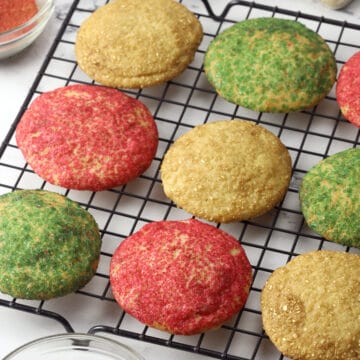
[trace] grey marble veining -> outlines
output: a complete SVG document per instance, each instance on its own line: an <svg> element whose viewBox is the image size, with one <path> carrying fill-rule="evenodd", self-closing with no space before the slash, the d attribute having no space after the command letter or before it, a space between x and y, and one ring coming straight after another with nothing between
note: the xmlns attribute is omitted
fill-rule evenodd
<svg viewBox="0 0 360 360"><path fill-rule="evenodd" d="M69 5L70 6L72 2L71 0L66 0L68 1L55 1L55 10L54 15L57 20L62 21L65 19L69 9Z"/></svg>

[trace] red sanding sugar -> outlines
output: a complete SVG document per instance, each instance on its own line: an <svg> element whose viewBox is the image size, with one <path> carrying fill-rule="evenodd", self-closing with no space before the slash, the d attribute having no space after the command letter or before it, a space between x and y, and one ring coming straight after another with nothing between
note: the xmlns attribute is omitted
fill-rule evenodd
<svg viewBox="0 0 360 360"><path fill-rule="evenodd" d="M345 64L342 68L340 72L338 80L336 89L336 93L337 101L340 107L342 113L345 118L350 122L356 126L360 128L360 51L352 56Z"/></svg>
<svg viewBox="0 0 360 360"><path fill-rule="evenodd" d="M147 325L176 334L190 335L202 332L219 326L242 308L247 299L252 278L251 267L244 250L235 238L215 227L193 219L182 221L159 221L148 224L122 242L113 255L110 267L110 281L115 299L125 311Z"/></svg>
<svg viewBox="0 0 360 360"><path fill-rule="evenodd" d="M12 29L24 23L30 19L37 13L38 9L35 0L0 0L0 32L4 32Z"/></svg>

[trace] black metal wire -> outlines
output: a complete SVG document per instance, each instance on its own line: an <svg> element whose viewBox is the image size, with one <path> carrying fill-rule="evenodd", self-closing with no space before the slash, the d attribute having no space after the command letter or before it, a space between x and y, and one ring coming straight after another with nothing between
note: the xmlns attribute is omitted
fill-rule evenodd
<svg viewBox="0 0 360 360"><path fill-rule="evenodd" d="M125 90L131 95L146 103L153 104L152 112L158 125L169 130L165 135L159 135L164 154L181 131L187 131L195 125L187 120L187 112L204 113L203 122L219 119L240 117L273 129L281 139L287 139L288 133L301 136L300 142L286 144L293 157L293 181L287 193L289 197L298 195L298 187L296 183L308 170L302 166L303 156L320 160L332 153L332 145L339 143L346 148L359 146L360 132L352 127L352 136L346 136L341 133L348 123L342 118L339 109L336 114L323 113L320 108L321 104L300 114L305 118L304 124L294 121L292 114L278 114L275 120L264 113L244 113L241 107L229 104L224 107L220 107L221 100L211 88L203 85L204 70L199 59L187 68L193 75L190 82L178 78L170 81L155 91L139 90ZM308 231L300 210L289 206L286 198L265 216L236 224L236 236L248 252L256 254L256 258L252 262L254 280L248 302L242 311L229 323L224 324L220 330L227 334L219 350L209 346L209 334L200 334L191 345L176 336L170 335L166 338L153 335L152 330L145 326L137 332L126 327L128 316L119 307L118 319L113 326L99 324L90 328L89 333L105 333L117 335L185 351L206 355L214 358L239 360L260 359L262 346L269 340L262 329L254 330L242 326L243 316L253 316L261 319L261 313L256 303L261 291L261 276L266 276L274 270L265 264L269 253L288 261L301 251L301 239L309 240L315 249L323 248L326 244L321 237ZM147 209L153 207L159 207L164 211L161 219L169 219L176 208L172 202L156 195L156 188L162 185L159 176L159 168L162 158L161 152L154 159L152 171L141 175L138 181L143 182L147 188L139 193L134 191L131 184L108 190L112 201L106 205L98 204L96 193L91 193L86 201L78 200L79 204L88 210L106 215L106 220L100 230L103 242L107 244L108 238L114 238L119 242L143 224L153 220ZM0 191L12 191L21 188L25 177L36 176L27 165L13 162L7 158L7 152L20 152L12 141L16 126L34 96L42 92L41 83L49 79L61 82L65 85L72 83L93 83L95 82L76 78L77 63L71 58L57 54L59 45L73 47L75 43L65 38L66 30L76 31L80 25L73 22L73 15L93 12L79 7L80 0L75 0L72 5L17 116L0 148L0 170L16 173L13 183L3 183L0 177ZM359 51L360 44L351 44L343 39L345 32L349 30L356 32L356 38L360 38L360 25L287 10L246 1L237 0L229 2L219 14L215 14L209 0L202 0L206 13L197 13L200 21L216 21L216 31L211 31L204 26L204 35L211 40L221 31L224 24L230 24L238 21L231 16L231 11L238 9L244 19L256 16L256 11L261 11L262 16L287 16L299 21L313 21L316 25L316 31L321 32L322 26L331 25L340 31L337 39L326 39L334 48L335 56L344 46ZM45 302L35 305L24 305L16 299L7 300L0 295L0 305L9 308L51 318L60 323L67 332L74 332L71 321L59 312L54 312L43 309ZM109 275L98 271L95 276L105 284L99 293L85 288L78 291L75 295L88 297L100 302L115 302L110 292ZM53 60L68 64L71 69L68 74L53 74L50 65ZM125 218L129 225L129 231L114 231L111 227L112 221L118 217ZM280 247L272 243L278 234L291 239L291 246ZM135 212L126 211L121 205L127 198L140 204ZM327 145L322 149L315 149L307 145L313 137L317 137ZM317 119L319 123L326 122L331 131L326 133L313 127ZM294 218L292 227L284 227L281 223L284 217ZM247 238L254 228L262 236L260 240ZM187 94L180 100L171 96L174 89L179 92ZM209 100L206 104L194 101L197 93ZM112 251L102 250L101 256L106 259L111 259ZM245 351L246 343L242 338L253 340L253 347ZM324 100L336 105L336 99L329 94ZM164 109L173 108L177 109L176 114L163 113ZM201 60L206 50L200 48L196 54ZM46 188L47 184L37 179L40 188ZM234 352L233 348L240 341L240 350ZM345 62L341 59L336 59L339 67ZM226 226L219 224L217 226L226 230ZM71 190L66 190L64 195L69 195ZM282 355L278 353L278 359L283 359Z"/></svg>
<svg viewBox="0 0 360 360"><path fill-rule="evenodd" d="M43 302L40 303L38 307L22 304L17 303L15 298L11 301L0 299L0 305L3 306L16 310L25 312L36 315L40 315L58 321L64 328L67 332L74 332L74 330L70 324L69 321L59 314L55 313L56 312L48 311L43 309L42 310Z"/></svg>

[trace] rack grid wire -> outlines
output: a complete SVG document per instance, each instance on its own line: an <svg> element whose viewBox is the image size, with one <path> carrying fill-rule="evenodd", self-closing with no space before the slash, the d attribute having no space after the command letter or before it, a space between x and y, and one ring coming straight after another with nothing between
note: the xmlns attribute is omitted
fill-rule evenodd
<svg viewBox="0 0 360 360"><path fill-rule="evenodd" d="M334 87L322 102L312 109L296 113L282 114L257 113L232 104L220 98L207 82L202 65L207 46L216 35L236 22L254 17L274 17L291 19L301 22L321 35L327 42L335 54L339 70L348 58L360 49L360 25L325 18L245 1L231 1L217 15L210 1L194 2L185 0L181 2L196 14L203 25L204 38L191 65L178 78L161 85L136 91L121 89L127 93L145 103L152 112L159 130L159 146L151 167L137 179L124 186L100 192L77 191L60 188L45 182L34 173L26 163L16 145L14 135L17 123L33 98L44 92L58 87L76 83L95 84L77 66L74 51L76 33L82 21L95 10L84 0L75 0L7 136L0 149L0 194L15 190L40 188L61 193L78 202L94 216L99 225L103 242L100 263L96 274L90 283L72 295L72 301L83 303L87 298L95 301L102 311L102 316L96 317L88 328L88 333L105 333L134 339L222 359L260 359L264 360L285 359L270 342L262 328L260 305L260 294L265 281L274 269L287 263L292 257L305 252L318 249L328 249L360 253L356 249L329 242L312 232L306 225L299 206L298 191L303 175L315 164L331 154L353 147L359 147L360 131L343 118L336 101ZM275 133L288 148L293 161L293 175L287 194L281 203L268 213L252 220L227 224L214 224L238 239L245 249L252 265L254 278L248 300L243 310L217 330L194 336L174 336L146 327L122 311L114 301L109 284L108 267L112 254L120 241L151 221L184 219L192 216L174 205L163 193L159 173L159 169L164 153L177 138L195 126L209 121L238 118L253 121ZM67 332L74 332L71 315L57 300L47 301L27 301L12 298L0 292L0 305L53 319L61 323ZM108 1L98 0L98 6L105 5Z"/></svg>

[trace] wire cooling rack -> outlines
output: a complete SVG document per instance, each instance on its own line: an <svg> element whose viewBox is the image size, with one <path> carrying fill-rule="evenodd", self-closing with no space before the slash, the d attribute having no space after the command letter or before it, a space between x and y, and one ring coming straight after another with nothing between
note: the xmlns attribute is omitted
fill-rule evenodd
<svg viewBox="0 0 360 360"><path fill-rule="evenodd" d="M103 243L99 268L91 282L78 292L62 298L49 301L27 301L12 298L0 293L0 305L54 319L63 325L67 332L72 332L75 313L68 304L78 302L83 310L87 305L96 307L86 325L89 333L105 333L134 339L222 359L254 359L269 360L284 358L270 342L262 328L260 306L260 292L266 280L273 270L289 261L293 256L316 249L331 249L350 252L359 252L355 249L328 242L315 234L307 227L299 208L298 189L303 175L315 164L331 154L350 148L359 146L360 131L341 117L333 89L325 99L315 108L297 113L283 114L256 113L229 103L217 96L207 81L202 68L204 54L210 41L219 33L237 21L258 17L272 17L292 19L301 22L318 33L326 40L336 57L339 70L349 57L360 49L360 25L353 24L243 1L231 1L218 15L214 12L211 3L207 1L198 2L182 1L199 17L204 29L204 39L197 52L193 62L182 75L165 84L137 91L124 91L145 103L154 115L159 130L160 140L158 151L150 168L136 180L124 186L101 192L75 191L52 186L41 179L29 168L16 145L14 138L15 127L30 102L40 93L73 83L94 83L78 68L74 54L74 44L76 33L81 23L94 10L86 0L75 0L14 123L0 149L0 194L19 189L29 189L40 188L59 192L78 202L95 216L100 228ZM217 225L241 241L253 267L254 280L248 300L244 309L219 329L195 336L173 336L144 326L122 311L114 301L109 285L108 268L112 253L122 240L148 222L166 219L183 219L191 216L175 206L164 196L159 175L159 167L164 154L174 140L194 126L211 120L241 118L259 123L277 135L288 148L293 162L293 174L291 183L283 202L263 216L249 221ZM107 1L100 0L98 6L104 5Z"/></svg>

